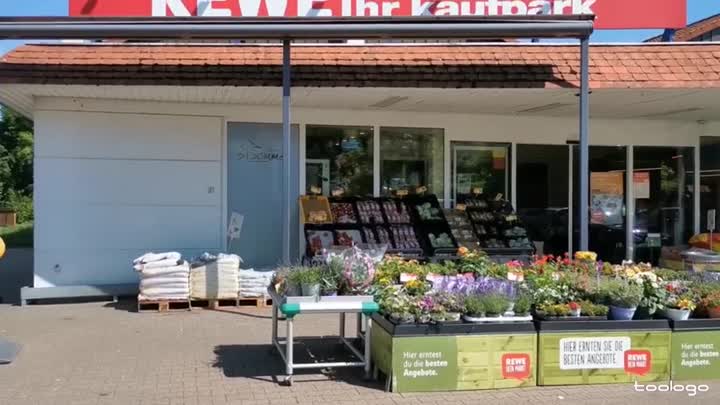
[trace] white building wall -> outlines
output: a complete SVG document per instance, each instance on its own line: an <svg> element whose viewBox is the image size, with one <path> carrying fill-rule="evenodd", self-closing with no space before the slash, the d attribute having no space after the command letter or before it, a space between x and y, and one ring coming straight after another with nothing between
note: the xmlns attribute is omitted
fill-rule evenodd
<svg viewBox="0 0 720 405"><path fill-rule="evenodd" d="M222 205L221 162L222 119L211 117L57 111L40 110L35 113L36 142L35 159L35 287L82 284L133 283L138 279L130 265L131 260L147 251L180 250L185 256L221 248Z"/></svg>
<svg viewBox="0 0 720 405"><path fill-rule="evenodd" d="M35 245L35 286L134 282L136 277L129 265L131 259L148 250L180 250L186 255L220 249L224 246L226 178L224 156L225 122L281 122L280 106L254 106L53 98L37 98L35 104L36 138L35 206L36 210ZM446 147L453 141L562 144L577 139L578 121L576 117L515 116L337 110L296 108L292 112L293 123L301 124L428 127L445 129ZM707 126L684 121L591 119L591 143L598 145L632 145L696 146L700 135L708 132ZM449 180L449 154L446 150L445 179ZM302 158L297 173L304 173Z"/></svg>

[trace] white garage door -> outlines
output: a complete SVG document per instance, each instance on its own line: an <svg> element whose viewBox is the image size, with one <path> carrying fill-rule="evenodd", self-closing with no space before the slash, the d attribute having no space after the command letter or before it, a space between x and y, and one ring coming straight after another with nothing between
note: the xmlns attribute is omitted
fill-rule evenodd
<svg viewBox="0 0 720 405"><path fill-rule="evenodd" d="M135 282L137 277L130 265L131 259L147 251L179 250L187 256L222 248L222 145L222 122L221 118L130 114L40 111L36 113L35 202L35 287L86 284L107 284Z"/></svg>

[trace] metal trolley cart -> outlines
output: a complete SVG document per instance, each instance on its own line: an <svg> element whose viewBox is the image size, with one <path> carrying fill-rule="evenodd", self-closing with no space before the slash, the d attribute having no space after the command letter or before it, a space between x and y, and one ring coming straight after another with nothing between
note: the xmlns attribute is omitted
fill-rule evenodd
<svg viewBox="0 0 720 405"><path fill-rule="evenodd" d="M292 385L294 369L353 367L363 367L367 379L371 374L371 352L370 333L372 325L371 315L379 311L379 307L372 296L332 296L316 298L312 297L285 297L278 295L271 286L268 290L272 298L273 305L272 312L272 338L273 344L285 363L287 376L285 381L288 385ZM293 353L294 334L293 325L296 316L302 314L317 314L319 313L337 313L339 317L339 339L359 361L344 362L308 363L295 363ZM357 336L364 344L364 353L345 337L345 322L347 313L357 313ZM278 333L279 311L284 315L286 323L286 336L284 341L279 339Z"/></svg>

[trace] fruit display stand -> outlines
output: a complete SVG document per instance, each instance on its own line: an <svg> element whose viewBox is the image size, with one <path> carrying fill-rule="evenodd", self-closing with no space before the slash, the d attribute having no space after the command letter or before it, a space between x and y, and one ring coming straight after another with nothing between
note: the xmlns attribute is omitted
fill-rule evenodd
<svg viewBox="0 0 720 405"><path fill-rule="evenodd" d="M371 315L378 311L378 305L371 296L345 296L309 297L280 296L272 287L267 289L272 299L272 342L286 365L286 383L292 385L294 369L352 367L360 367L364 368L366 378L370 376L371 354L371 340L365 338L368 332L372 333ZM293 326L296 316L304 314L318 314L320 313L335 313L339 315L339 340L353 355L357 361L341 362L331 362L295 363L294 358L294 343L295 339ZM364 352L354 346L345 336L345 320L348 313L357 313L357 334L358 340L364 342ZM283 314L286 325L286 335L284 340L280 340L278 336L278 324L280 320L279 313Z"/></svg>
<svg viewBox="0 0 720 405"><path fill-rule="evenodd" d="M670 360L671 332L668 320L599 321L573 320L562 320L558 321L536 321L538 332L538 385L543 386L618 383L633 382L666 381L670 376Z"/></svg>
<svg viewBox="0 0 720 405"><path fill-rule="evenodd" d="M697 380L720 379L720 319L690 319L681 321L671 321L672 333L672 362L671 372L672 380Z"/></svg>
<svg viewBox="0 0 720 405"><path fill-rule="evenodd" d="M532 322L520 322L466 323L454 322L435 324L396 324L378 314L374 314L371 338L375 377L381 372L386 376L386 390L401 393L436 391L478 390L536 386L536 369L537 335Z"/></svg>

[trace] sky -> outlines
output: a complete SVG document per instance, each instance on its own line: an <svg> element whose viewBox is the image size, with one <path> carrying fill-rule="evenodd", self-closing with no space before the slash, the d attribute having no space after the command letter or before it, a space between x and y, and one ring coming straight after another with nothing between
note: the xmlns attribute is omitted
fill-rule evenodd
<svg viewBox="0 0 720 405"><path fill-rule="evenodd" d="M0 16L63 16L68 14L68 0L0 0ZM656 30L597 30L590 39L594 42L638 42L663 32ZM688 19L689 23L720 13L720 0L688 0ZM20 41L0 41L0 55L20 44Z"/></svg>

